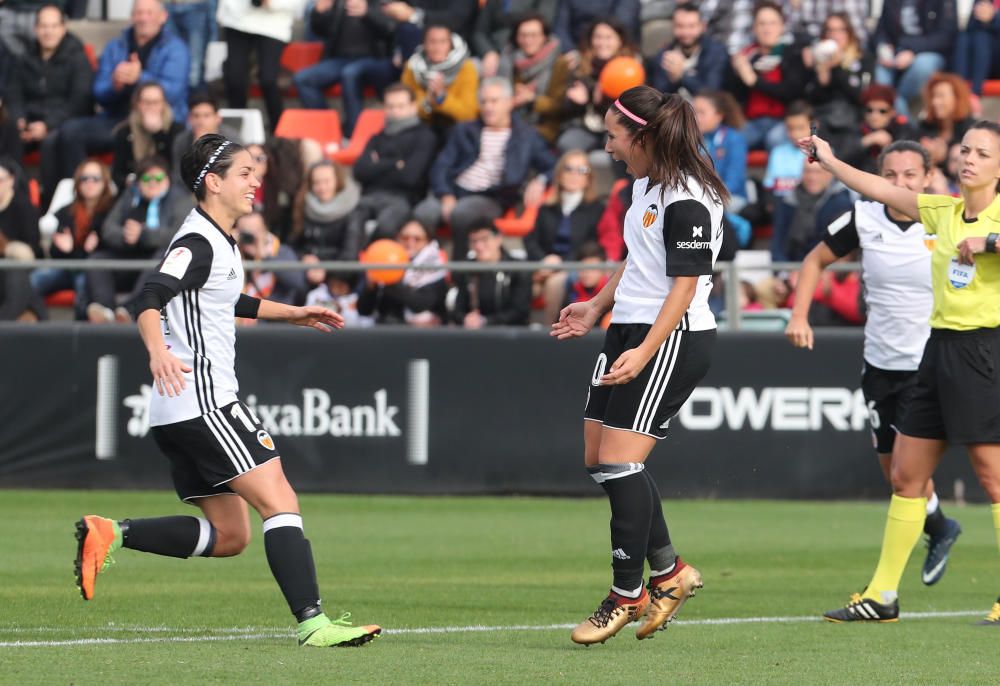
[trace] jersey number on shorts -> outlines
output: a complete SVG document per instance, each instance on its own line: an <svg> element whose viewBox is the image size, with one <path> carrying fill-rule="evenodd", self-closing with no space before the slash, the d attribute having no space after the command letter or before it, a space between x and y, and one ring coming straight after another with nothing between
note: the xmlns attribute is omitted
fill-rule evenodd
<svg viewBox="0 0 1000 686"><path fill-rule="evenodd" d="M875 401L868 401L869 420L873 430L878 430L880 427L880 418L878 412L875 407Z"/></svg>
<svg viewBox="0 0 1000 686"><path fill-rule="evenodd" d="M244 412L244 408L240 402L232 404L231 415L234 419L238 419L244 426L248 432L257 432L256 425L259 425L259 421L248 407Z"/></svg>
<svg viewBox="0 0 1000 686"><path fill-rule="evenodd" d="M592 386L600 386L601 378L604 375L607 363L607 358L606 354L602 352L598 356L591 382Z"/></svg>

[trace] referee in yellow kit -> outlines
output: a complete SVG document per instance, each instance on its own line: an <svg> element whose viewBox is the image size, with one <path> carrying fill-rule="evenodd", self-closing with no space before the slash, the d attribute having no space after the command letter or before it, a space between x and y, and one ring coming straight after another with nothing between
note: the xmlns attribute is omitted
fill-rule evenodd
<svg viewBox="0 0 1000 686"><path fill-rule="evenodd" d="M828 143L814 135L797 141L803 151L849 187L910 217L919 217L927 232L937 236L931 263L934 301L930 322L932 330L919 365L916 391L897 427L899 434L895 445L891 478L893 490L879 562L872 579L862 594L854 594L847 606L823 614L831 622L859 621L894 622L899 620L898 585L911 551L921 535L926 511L924 490L949 442L965 445L979 480L991 500L993 521L1000 546L1000 258L997 254L1000 232L1000 124L980 120L971 126L961 141L960 197L920 194L854 168L835 157ZM1000 626L1000 598L981 624Z"/></svg>

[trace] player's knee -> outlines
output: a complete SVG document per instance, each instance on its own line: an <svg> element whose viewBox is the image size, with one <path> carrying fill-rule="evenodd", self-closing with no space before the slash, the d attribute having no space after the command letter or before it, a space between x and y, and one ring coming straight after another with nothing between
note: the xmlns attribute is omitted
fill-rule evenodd
<svg viewBox="0 0 1000 686"><path fill-rule="evenodd" d="M228 557L238 555L245 550L251 540L251 532L249 527L241 528L226 530L217 530L217 538L213 556L218 557Z"/></svg>
<svg viewBox="0 0 1000 686"><path fill-rule="evenodd" d="M915 478L905 470L894 464L891 469L890 480L894 494L901 497L914 498L923 496L924 485L926 482Z"/></svg>

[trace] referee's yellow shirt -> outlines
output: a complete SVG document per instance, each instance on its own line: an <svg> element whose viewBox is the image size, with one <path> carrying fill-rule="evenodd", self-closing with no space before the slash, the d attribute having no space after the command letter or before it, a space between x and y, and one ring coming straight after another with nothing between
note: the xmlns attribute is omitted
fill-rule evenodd
<svg viewBox="0 0 1000 686"><path fill-rule="evenodd" d="M964 199L941 195L919 194L918 201L921 221L927 233L937 235L932 258L932 282L934 301L930 322L931 327L939 329L966 330L1000 327L1000 255L977 254L974 265L959 265L957 245L964 239L970 237L985 237L991 232L1000 233L1000 194L973 222L963 219Z"/></svg>

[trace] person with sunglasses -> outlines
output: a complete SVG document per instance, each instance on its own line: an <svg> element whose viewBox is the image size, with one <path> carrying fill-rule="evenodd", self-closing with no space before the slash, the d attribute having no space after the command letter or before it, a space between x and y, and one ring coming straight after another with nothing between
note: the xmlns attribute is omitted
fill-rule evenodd
<svg viewBox="0 0 1000 686"><path fill-rule="evenodd" d="M586 152L582 150L571 150L562 155L555 168L555 191L546 203L540 207L534 228L524 239L524 246L529 260L555 264L571 260L583 244L597 240L597 224L604 209L604 202L598 198L592 169ZM533 273L533 297L542 295L544 299L545 324L550 324L556 320L565 300L568 271L540 270Z"/></svg>
<svg viewBox="0 0 1000 686"><path fill-rule="evenodd" d="M893 87L879 84L871 84L861 92L862 121L857 135L848 137L843 141L839 149L842 159L853 166L870 173L877 173L877 160L882 151L891 143L898 140L918 140L917 130L903 117L899 116L895 109L896 92Z"/></svg>
<svg viewBox="0 0 1000 686"><path fill-rule="evenodd" d="M172 239L175 229L193 206L191 194L172 184L169 175L170 165L164 158L150 157L139 162L136 167L136 183L122 192L105 221L101 233L101 247L92 253L89 259L124 259L145 260L162 253ZM137 295L143 281L138 272L92 270L87 272L87 290L90 300L86 307L87 318L93 323L124 322L131 320L127 306L115 309L116 293L132 293L132 299Z"/></svg>

